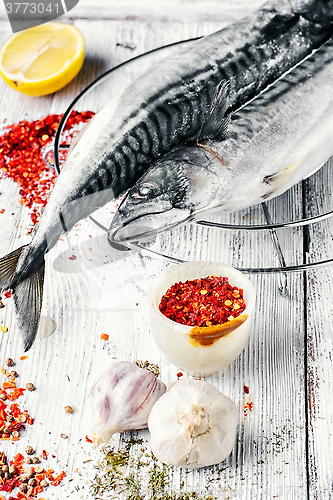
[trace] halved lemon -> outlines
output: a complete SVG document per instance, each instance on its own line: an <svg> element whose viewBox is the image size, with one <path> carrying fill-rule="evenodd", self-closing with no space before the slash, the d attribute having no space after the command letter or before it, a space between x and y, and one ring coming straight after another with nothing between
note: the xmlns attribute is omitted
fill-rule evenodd
<svg viewBox="0 0 333 500"><path fill-rule="evenodd" d="M83 64L85 43L82 33L75 27L69 24L50 22L13 35L5 42L0 51L0 74L8 85L21 93L32 96L40 96L53 93L64 87L77 75Z"/></svg>

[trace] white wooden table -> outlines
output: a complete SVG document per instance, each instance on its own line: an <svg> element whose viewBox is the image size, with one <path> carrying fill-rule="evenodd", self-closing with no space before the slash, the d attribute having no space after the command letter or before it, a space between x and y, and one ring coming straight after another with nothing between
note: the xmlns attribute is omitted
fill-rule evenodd
<svg viewBox="0 0 333 500"><path fill-rule="evenodd" d="M23 353L11 298L4 300L5 306L0 312L0 324L8 326L8 332L1 334L0 366L9 356L15 360L20 383L33 382L37 389L26 396L26 407L35 420L16 445L2 441L0 449L11 457L30 443L40 455L43 449L49 451L49 462L56 471L65 470L68 475L63 488L50 488L44 498L92 498L83 479L91 473L93 462L83 464L90 445L84 442L94 421L89 392L95 380L114 359L127 360L146 359L161 366L161 379L167 384L175 380L178 369L167 362L158 351L151 334L145 293L155 274L167 265L164 261L132 252L120 252L110 248L103 233L89 221L82 221L47 256L42 316L53 319L57 327L51 337L37 340L25 361L19 359ZM332 395L333 365L333 267L288 275L287 297L278 293L278 275L250 275L257 292L254 331L243 353L231 366L208 380L239 404L240 414L237 442L232 454L219 466L186 475L190 491L199 491L201 485L220 470L217 498L322 500L333 498L333 412ZM261 0L166 1L143 0L119 2L112 0L82 1L64 18L74 23L84 34L86 41L86 60L78 77L58 94L41 98L31 98L19 95L0 81L0 120L8 124L43 117L49 113L62 113L79 91L104 71L129 58L163 44L212 32L250 12L262 4ZM218 260L239 267L277 266L269 234L217 231L192 226L173 232L170 241L162 234L153 247L183 258ZM277 221L313 215L332 208L332 173L329 162L320 172L269 204L272 217ZM331 220L308 227L278 231L287 264L325 260L333 255L333 228ZM0 217L0 254L4 255L30 240L28 210L20 205L17 185L8 180L0 180L0 207L6 210ZM226 221L259 223L264 220L259 208L224 217ZM0 9L0 43L12 33L2 3ZM243 407L250 399L254 410L244 420ZM100 97L92 97L90 108L96 111L102 104ZM66 404L75 408L71 416L64 414ZM175 473L172 488L179 488L179 476ZM110 334L107 342L100 339L102 332ZM129 78L138 68L133 66L128 72ZM244 394L243 385L249 386L250 394ZM68 258L72 253L78 257L74 262ZM68 434L68 439L61 439L60 433Z"/></svg>

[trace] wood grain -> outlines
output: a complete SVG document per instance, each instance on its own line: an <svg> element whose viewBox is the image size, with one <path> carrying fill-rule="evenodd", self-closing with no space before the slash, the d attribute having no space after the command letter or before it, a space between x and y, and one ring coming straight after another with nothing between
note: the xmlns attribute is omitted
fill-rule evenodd
<svg viewBox="0 0 333 500"><path fill-rule="evenodd" d="M278 293L279 277L275 275L249 275L258 293L253 333L243 353L230 367L207 379L239 405L239 424L235 449L223 463L203 470L187 473L175 469L172 473L172 488L179 489L181 482L194 491L200 491L213 483L217 498L272 499L332 499L333 464L331 456L333 420L331 399L332 379L332 267L288 275L286 297ZM90 450L83 437L89 433L95 418L89 394L94 381L115 359L124 360L148 359L161 366L161 378L167 384L175 380L178 369L162 357L152 337L145 293L155 276L168 264L145 253L116 251L110 248L103 233L88 220L79 223L47 256L43 316L53 319L57 328L51 336L37 341L23 362L18 359L23 353L11 298L4 300L5 306L0 312L0 324L8 326L8 332L1 337L0 366L10 356L16 360L21 384L33 381L37 390L25 396L26 407L35 418L34 426L26 430L14 450L21 451L29 444L35 447L39 455L44 448L50 452L49 463L57 470L66 470L67 479L74 479L56 490L56 498L90 498L85 480L92 472L92 464L82 464ZM0 81L1 119L11 123L63 112L76 94L101 73L128 58L163 44L212 32L258 7L261 2L230 1L184 2L177 0L158 2L146 1L121 3L102 0L92 3L83 0L65 19L73 21L85 35L87 49L85 63L78 77L57 95L36 99L20 96ZM148 247L179 258L217 260L239 267L276 266L277 262L268 232L223 231L191 225L156 237ZM303 184L295 187L268 205L274 221L299 218L332 208L332 169L331 163ZM301 229L279 230L278 235L288 265L332 257L332 222L311 226L309 233ZM0 246L2 255L29 241L29 212L18 204L18 187L8 180L0 180L0 208L6 208L1 216ZM139 65L133 64L78 105L82 108L98 110L110 94L143 70L153 59L148 58ZM260 208L254 207L246 211L214 218L235 223L262 223L264 219ZM0 13L0 43L10 35L10 28L1 4ZM116 207L110 205L95 215L107 225ZM244 403L253 401L253 411L244 418ZM11 457L15 446L4 442L2 448ZM66 405L74 406L74 414L70 416L63 411ZM103 332L110 334L107 343L99 338ZM244 384L249 388L249 396L243 391ZM68 439L61 439L60 433L68 434Z"/></svg>

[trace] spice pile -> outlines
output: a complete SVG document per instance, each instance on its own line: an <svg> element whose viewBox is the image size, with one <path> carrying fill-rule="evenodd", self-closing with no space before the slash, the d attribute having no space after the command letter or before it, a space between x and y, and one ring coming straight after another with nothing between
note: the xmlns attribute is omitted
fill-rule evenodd
<svg viewBox="0 0 333 500"><path fill-rule="evenodd" d="M25 451L27 455L25 458L20 452L15 456L13 461L8 461L4 453L0 453L0 491L10 493L16 488L20 488L15 497L10 496L8 500L30 500L35 497L51 484L53 486L58 486L66 475L64 470L54 478L54 470L50 468L45 470L38 456L31 457L35 450L29 445ZM0 500L5 500L4 496L0 495ZM41 497L39 500L43 500Z"/></svg>
<svg viewBox="0 0 333 500"><path fill-rule="evenodd" d="M243 290L235 286L231 286L227 277L208 276L209 277L183 282L176 283L170 287L161 299L159 306L159 310L167 317L175 322L190 326L208 327L222 324L235 318L243 312L246 306L243 297Z"/></svg>
<svg viewBox="0 0 333 500"><path fill-rule="evenodd" d="M0 440L6 440L19 441L19 430L25 427L25 423L32 425L33 421L27 410L22 411L17 403L12 403L22 395L26 389L31 391L35 389L32 383L27 383L26 388L16 387L16 378L18 375L16 371L7 372L2 367L1 370L7 379L2 384L0 391ZM14 361L9 357L6 362L8 368L14 366Z"/></svg>
<svg viewBox="0 0 333 500"><path fill-rule="evenodd" d="M7 127L5 132L0 138L0 168L2 172L2 177L9 177L19 184L20 203L32 210L30 216L34 225L38 222L41 208L46 205L48 192L53 188L56 175L55 171L46 165L42 157L43 148L50 143L54 137L62 116L54 114L41 119L30 122L25 120ZM65 129L65 144L69 144L77 133L81 124L85 123L90 120L94 113L89 111L81 112L72 111L66 123Z"/></svg>

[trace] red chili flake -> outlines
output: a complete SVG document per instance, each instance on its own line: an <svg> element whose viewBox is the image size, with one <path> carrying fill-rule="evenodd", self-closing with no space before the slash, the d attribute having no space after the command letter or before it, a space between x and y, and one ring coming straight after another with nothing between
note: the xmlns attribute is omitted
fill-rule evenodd
<svg viewBox="0 0 333 500"><path fill-rule="evenodd" d="M48 456L48 453L44 450L42 450L42 458L45 460L47 460Z"/></svg>
<svg viewBox="0 0 333 500"><path fill-rule="evenodd" d="M180 282L172 285L162 297L159 306L159 310L167 317L175 322L190 326L206 327L220 325L237 317L245 310L246 306L243 297L243 290L229 284L227 277L217 276L207 276L209 277L184 282Z"/></svg>
<svg viewBox="0 0 333 500"><path fill-rule="evenodd" d="M102 333L101 338L103 340L107 341L109 339L109 335L104 333Z"/></svg>
<svg viewBox="0 0 333 500"><path fill-rule="evenodd" d="M76 258L75 254L74 256L73 254L70 258L69 256L69 260L75 260Z"/></svg>
<svg viewBox="0 0 333 500"><path fill-rule="evenodd" d="M0 212L0 214L3 214L5 211L5 209L1 209Z"/></svg>
<svg viewBox="0 0 333 500"><path fill-rule="evenodd" d="M244 385L243 389L246 394L249 394L249 390L248 386Z"/></svg>
<svg viewBox="0 0 333 500"><path fill-rule="evenodd" d="M4 295L5 298L10 298L12 294L12 292L13 291L9 290L5 292Z"/></svg>
<svg viewBox="0 0 333 500"><path fill-rule="evenodd" d="M24 355L20 357L20 360L24 360L28 358L28 356L26 355Z"/></svg>
<svg viewBox="0 0 333 500"><path fill-rule="evenodd" d="M41 119L30 122L24 121L5 127L5 132L0 138L0 171L3 177L9 177L20 185L20 204L32 210L30 214L31 220L35 226L40 216L40 207L44 207L47 203L47 193L52 190L56 176L55 171L43 162L43 148L53 140L62 116L53 114ZM66 123L62 144L70 144L82 125L91 119L94 113L89 111L81 112L72 111ZM67 152L62 151L60 155L61 162L66 158Z"/></svg>
<svg viewBox="0 0 333 500"><path fill-rule="evenodd" d="M87 434L85 437L86 442L90 443L94 443L93 442L88 436Z"/></svg>
<svg viewBox="0 0 333 500"><path fill-rule="evenodd" d="M182 372L178 372L177 375L177 377L182 377L183 375L183 373Z"/></svg>

